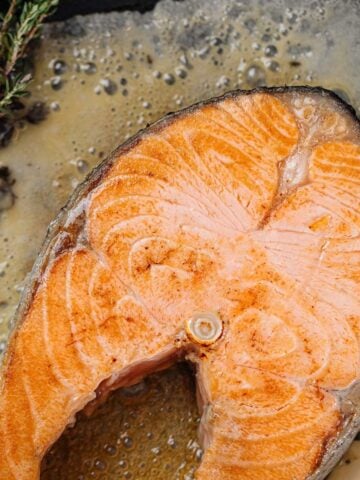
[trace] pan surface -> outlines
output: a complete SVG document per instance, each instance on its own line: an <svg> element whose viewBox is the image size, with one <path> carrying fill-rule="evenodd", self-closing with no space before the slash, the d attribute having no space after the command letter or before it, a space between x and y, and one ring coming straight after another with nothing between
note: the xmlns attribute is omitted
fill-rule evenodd
<svg viewBox="0 0 360 480"><path fill-rule="evenodd" d="M167 113L235 88L252 88L263 85L319 85L336 91L359 111L360 105L360 3L355 1L244 1L186 0L182 2L159 1L154 10L143 14L135 11L88 15L46 25L42 41L36 54L35 77L29 104L45 101L48 111L47 119L37 125L25 124L8 147L0 151L0 347L4 348L11 318L16 307L25 277L31 268L45 234L47 226L74 188L94 166L116 146L145 126ZM98 412L90 428L83 419L60 440L46 460L42 479L81 478L191 479L201 454L196 438L197 419L195 402L188 371L180 367L171 372L147 381L144 388L156 398L158 390L166 392L162 422L153 422L147 396L140 389L129 396L119 391L114 401L124 406L120 423L109 422L106 433L101 419L112 412L110 406ZM350 479L360 461L356 445L350 454L351 464L346 464L333 474L335 480ZM90 434L86 443L76 433L84 430L97 432L96 442ZM182 389L177 403L168 387L174 383ZM174 418L183 418L181 430L174 428ZM140 428L150 436L147 444L141 437ZM165 411L172 408L173 415Z"/></svg>

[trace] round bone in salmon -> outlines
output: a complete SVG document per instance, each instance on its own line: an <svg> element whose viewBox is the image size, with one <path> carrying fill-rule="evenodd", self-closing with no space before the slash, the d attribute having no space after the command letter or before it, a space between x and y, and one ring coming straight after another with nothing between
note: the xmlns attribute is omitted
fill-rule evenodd
<svg viewBox="0 0 360 480"><path fill-rule="evenodd" d="M222 323L220 319L216 314L210 313L198 313L189 319L186 323L186 331L190 339L197 343L204 345L210 345L215 342L219 339L222 333Z"/></svg>

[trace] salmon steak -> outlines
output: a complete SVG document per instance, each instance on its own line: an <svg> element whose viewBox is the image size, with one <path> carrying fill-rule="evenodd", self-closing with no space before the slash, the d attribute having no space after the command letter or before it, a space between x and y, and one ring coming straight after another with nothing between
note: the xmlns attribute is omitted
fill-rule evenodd
<svg viewBox="0 0 360 480"><path fill-rule="evenodd" d="M32 480L39 479L41 459L81 409L93 410L114 389L136 383L146 375L185 358L195 365L199 408L202 416L198 433L205 453L195 476L196 480L321 480L331 471L360 428L360 204L360 127L353 110L332 93L319 88L297 87L236 91L165 117L124 144L88 176L50 227L48 235L29 280L18 309L1 372L0 403L0 479L5 480Z"/></svg>

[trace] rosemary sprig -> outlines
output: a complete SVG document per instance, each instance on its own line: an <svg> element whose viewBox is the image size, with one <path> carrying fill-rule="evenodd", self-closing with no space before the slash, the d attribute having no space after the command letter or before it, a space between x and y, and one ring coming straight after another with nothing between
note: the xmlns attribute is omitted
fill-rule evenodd
<svg viewBox="0 0 360 480"><path fill-rule="evenodd" d="M31 79L31 75L26 72L20 71L24 59L26 58L29 44L38 34L45 18L52 13L58 4L58 0L34 0L30 1L16 0L10 0L7 10L0 15L0 117L5 116L10 114L12 104L20 97L24 96L27 92L27 88Z"/></svg>
<svg viewBox="0 0 360 480"><path fill-rule="evenodd" d="M31 80L31 74L25 74L27 75L17 77L14 81L10 83L8 79L5 80L5 87L2 95L3 95L0 99L0 116L4 116L7 115L9 107L13 104L14 100L27 95L27 91L28 85Z"/></svg>
<svg viewBox="0 0 360 480"><path fill-rule="evenodd" d="M11 0L10 4L7 11L5 15L3 13L3 19L1 23L0 36L0 43L2 47L2 39L4 35L8 28L12 18L15 13L15 11L17 4L17 0Z"/></svg>

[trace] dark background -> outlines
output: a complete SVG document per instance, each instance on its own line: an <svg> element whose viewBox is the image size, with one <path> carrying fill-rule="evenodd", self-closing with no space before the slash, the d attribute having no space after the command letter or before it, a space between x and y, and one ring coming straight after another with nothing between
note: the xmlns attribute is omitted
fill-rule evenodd
<svg viewBox="0 0 360 480"><path fill-rule="evenodd" d="M79 14L85 14L99 12L130 10L137 10L141 12L149 11L154 7L158 0L60 0L59 5L56 11L47 21L51 21L64 20L72 16ZM176 0L181 1L183 0Z"/></svg>

